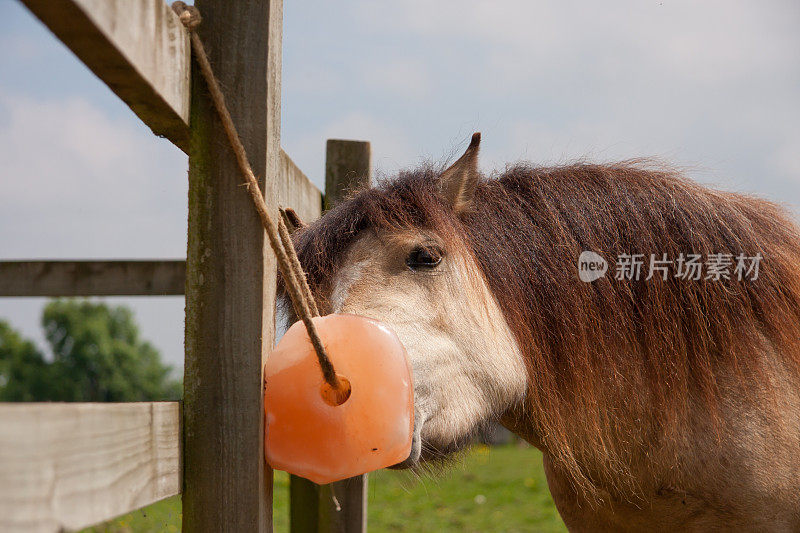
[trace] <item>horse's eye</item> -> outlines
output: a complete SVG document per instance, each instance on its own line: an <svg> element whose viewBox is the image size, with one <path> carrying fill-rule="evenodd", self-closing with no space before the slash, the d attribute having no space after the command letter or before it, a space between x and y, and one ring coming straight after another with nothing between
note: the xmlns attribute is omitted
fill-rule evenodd
<svg viewBox="0 0 800 533"><path fill-rule="evenodd" d="M424 269L429 269L438 266L442 258L441 250L434 247L418 247L411 251L406 259L406 264L411 270Z"/></svg>

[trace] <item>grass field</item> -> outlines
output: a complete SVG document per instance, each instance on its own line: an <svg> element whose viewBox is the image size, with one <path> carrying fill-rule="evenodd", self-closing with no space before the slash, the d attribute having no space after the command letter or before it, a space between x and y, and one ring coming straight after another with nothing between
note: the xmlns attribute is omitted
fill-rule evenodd
<svg viewBox="0 0 800 533"><path fill-rule="evenodd" d="M477 445L457 463L437 475L419 478L407 472L380 471L369 476L369 532L398 532L402 531L425 532L561 532L566 531L549 494L541 464L541 454L533 448L510 445L491 448ZM86 531L91 532L180 532L180 497L174 497ZM288 532L288 475L276 471L274 516L275 532Z"/></svg>

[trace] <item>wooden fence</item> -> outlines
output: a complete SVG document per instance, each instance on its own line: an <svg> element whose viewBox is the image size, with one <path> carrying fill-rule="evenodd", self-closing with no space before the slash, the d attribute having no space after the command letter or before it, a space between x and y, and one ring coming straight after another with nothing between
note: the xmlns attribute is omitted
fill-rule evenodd
<svg viewBox="0 0 800 533"><path fill-rule="evenodd" d="M192 65L188 34L164 0L21 0L25 5L158 135L165 137L189 155L188 251L186 261L0 261L0 296L181 295L186 297L184 401L111 404L0 404L0 531L58 531L86 527L182 492L184 531L272 531L272 473L263 458L263 363L275 340L275 262L248 196L242 192L235 163L202 81ZM280 148L282 0L196 0L204 21L198 30L223 88L233 88L227 102L268 203L277 217L277 205L292 207L306 221L319 217L324 205L334 205L350 187L369 183L370 143L355 141L327 141L325 198ZM294 477L291 483L291 531L365 531L366 527L366 475L324 488ZM334 508L331 491L335 492L342 509Z"/></svg>

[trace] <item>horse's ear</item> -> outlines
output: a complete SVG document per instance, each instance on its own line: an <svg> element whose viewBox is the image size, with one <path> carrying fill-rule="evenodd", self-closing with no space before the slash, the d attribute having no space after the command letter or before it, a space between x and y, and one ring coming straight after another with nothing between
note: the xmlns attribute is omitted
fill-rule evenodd
<svg viewBox="0 0 800 533"><path fill-rule="evenodd" d="M282 217L290 234L299 229L303 228L307 225L302 221L297 213L291 208L279 208Z"/></svg>
<svg viewBox="0 0 800 533"><path fill-rule="evenodd" d="M439 179L440 192L453 208L456 213L460 213L468 209L479 181L478 164L478 156L481 134L477 131L473 135L469 146L463 155L451 166L443 172Z"/></svg>

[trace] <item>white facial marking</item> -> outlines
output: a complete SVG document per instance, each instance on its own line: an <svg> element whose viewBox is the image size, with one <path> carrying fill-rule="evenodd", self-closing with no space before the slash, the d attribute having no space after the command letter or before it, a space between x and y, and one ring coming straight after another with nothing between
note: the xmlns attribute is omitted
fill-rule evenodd
<svg viewBox="0 0 800 533"><path fill-rule="evenodd" d="M356 283L360 276L362 269L366 263L366 259L348 264L341 268L337 274L333 289L330 298L330 305L333 313L342 312L341 309L347 299L348 293L352 285Z"/></svg>
<svg viewBox="0 0 800 533"><path fill-rule="evenodd" d="M380 320L392 328L406 347L414 376L415 404L417 425L416 438L437 449L447 448L460 441L479 423L499 415L524 395L527 378L522 355L499 307L471 257L453 250L447 250L441 264L434 269L413 271L404 264L406 256L424 237L419 235L380 239L373 233L365 233L352 245L333 283L331 305L333 312L352 313ZM415 442L416 453L420 446Z"/></svg>

